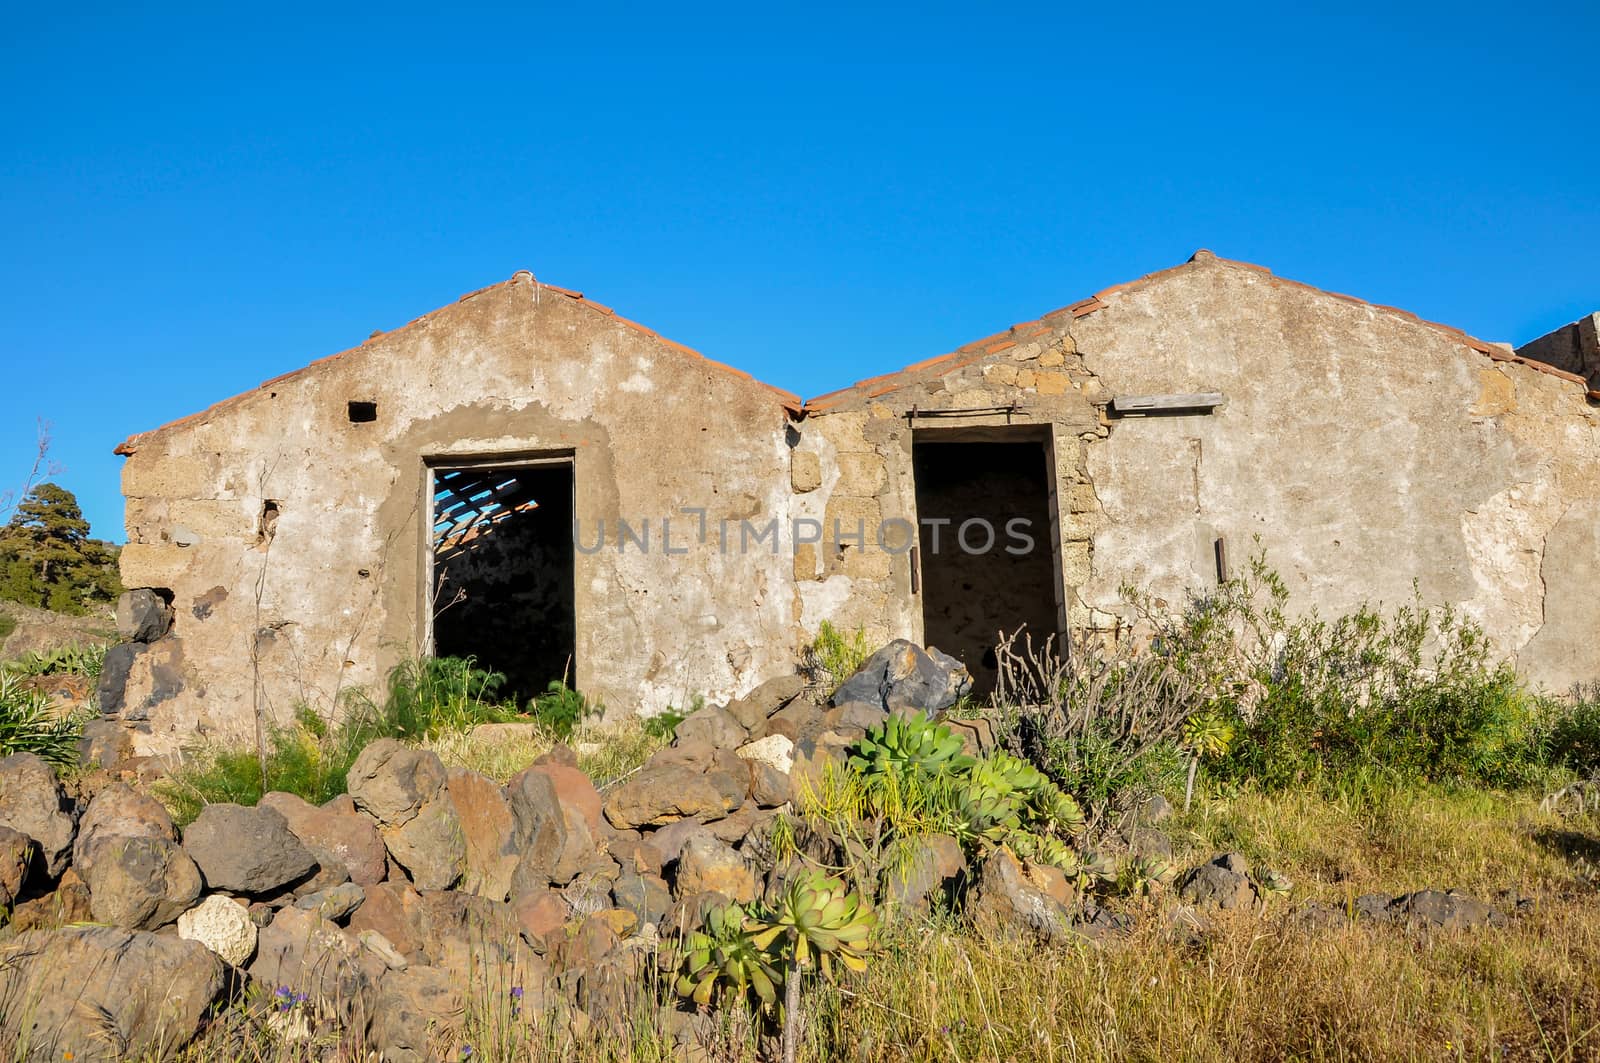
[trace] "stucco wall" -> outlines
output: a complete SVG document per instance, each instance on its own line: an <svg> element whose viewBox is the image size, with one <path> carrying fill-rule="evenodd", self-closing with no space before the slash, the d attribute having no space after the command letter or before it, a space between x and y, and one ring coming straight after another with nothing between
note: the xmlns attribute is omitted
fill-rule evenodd
<svg viewBox="0 0 1600 1063"><path fill-rule="evenodd" d="M1071 631L1119 631L1133 622L1120 588L1134 584L1175 608L1217 584L1216 539L1224 538L1233 572L1258 548L1289 583L1296 606L1335 614L1367 601L1388 605L1452 603L1479 622L1531 680L1555 690L1600 676L1600 602L1590 590L1600 559L1600 412L1579 385L1409 315L1279 279L1267 271L1200 253L1193 261L964 348L950 357L825 397L804 423L800 452L815 452L822 483L802 503L807 511L916 516L909 464L911 429L1048 424L1054 444L1060 576ZM876 637L921 635L920 603L911 591L908 559L888 573L819 567L806 558L797 568L805 629L827 618L863 626ZM1116 418L1106 408L1114 395L1168 395L1222 391L1227 401L1211 414ZM1013 406L1008 412L928 419L926 412Z"/></svg>
<svg viewBox="0 0 1600 1063"><path fill-rule="evenodd" d="M1327 295L1235 264L1202 260L1160 282L1115 296L1107 309L1079 320L1075 333L1087 365L1111 394L1223 392L1227 404L1209 416L1122 419L1088 451L1087 464L1106 518L1093 543L1093 577L1081 590L1088 607L1118 613L1118 587L1130 582L1173 601L1216 584L1214 540L1225 537L1235 566L1260 544L1301 605L1338 613L1368 599L1397 607L1418 593L1426 604L1453 603L1482 623L1500 651L1515 657L1530 678L1556 689L1600 675L1600 599L1580 591L1598 562L1593 517L1600 494L1600 415L1575 383L1466 348L1447 333L1395 312Z"/></svg>
<svg viewBox="0 0 1600 1063"><path fill-rule="evenodd" d="M1600 601L1590 591L1600 557L1600 412L1581 383L1448 329L1204 254L914 367L807 402L804 417L780 394L524 273L344 354L124 445L129 543L121 556L125 584L171 589L177 628L134 662L124 711L145 720L147 747L169 748L200 735L246 735L257 716L283 721L298 702L328 714L343 690L377 687L390 664L422 647L428 514L425 461L544 454L573 456L580 543L591 544L604 519L606 548L576 556L577 684L616 715L731 697L792 666L795 652L826 620L881 641L924 637L915 554L878 544L880 527L902 548L918 520L912 441L922 432L973 439L1040 439L1047 453L1051 554L1063 628L1117 632L1132 620L1119 591L1133 583L1174 607L1216 585L1215 540L1223 538L1236 569L1260 543L1301 606L1339 613L1362 601L1458 604L1532 680L1554 689L1600 676ZM1120 418L1107 411L1112 396L1220 392L1226 401L1212 413ZM618 518L651 525L651 549L616 550ZM741 542L740 520L781 529L773 541ZM376 402L374 423L349 423L347 401ZM662 549L661 518L673 520L673 550ZM261 524L267 499L278 509L269 535Z"/></svg>
<svg viewBox="0 0 1600 1063"><path fill-rule="evenodd" d="M580 537L591 547L603 519L607 546L576 558L577 686L617 715L686 704L692 696L729 697L788 667L793 657L793 605L788 557L722 553L715 538L719 519L787 514L789 476L784 409L778 393L521 274L337 357L179 425L132 440L124 474L129 542L121 563L126 585L171 589L177 618L174 633L142 656L128 687L135 716L145 701L152 749L204 734L238 737L253 728L258 673L261 706L281 722L299 701L327 714L342 690L378 687L388 666L420 648L429 502L424 496L424 460L569 452L573 455ZM650 551L615 549L617 518L651 524ZM375 423L349 423L348 400L377 402ZM265 499L276 500L279 512L270 538L261 537L260 518ZM156 663L182 675L181 690L150 682ZM710 534L702 544L684 507L705 508ZM672 521L674 555L661 550L661 518Z"/></svg>

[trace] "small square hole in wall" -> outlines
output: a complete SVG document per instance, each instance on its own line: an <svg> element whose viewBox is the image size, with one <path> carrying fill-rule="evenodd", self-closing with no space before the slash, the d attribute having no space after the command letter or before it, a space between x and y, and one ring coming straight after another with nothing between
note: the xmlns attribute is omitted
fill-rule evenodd
<svg viewBox="0 0 1600 1063"><path fill-rule="evenodd" d="M368 423L375 422L377 418L377 402L351 400L347 404L347 415L350 423Z"/></svg>

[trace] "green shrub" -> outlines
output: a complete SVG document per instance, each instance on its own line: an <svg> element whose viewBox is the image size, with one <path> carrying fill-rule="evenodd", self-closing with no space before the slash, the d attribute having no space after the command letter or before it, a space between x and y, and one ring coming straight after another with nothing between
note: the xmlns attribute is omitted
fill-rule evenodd
<svg viewBox="0 0 1600 1063"><path fill-rule="evenodd" d="M1548 703L1549 725L1546 747L1550 760L1584 778L1600 778L1600 681L1575 687L1569 701L1561 702L1553 700Z"/></svg>
<svg viewBox="0 0 1600 1063"><path fill-rule="evenodd" d="M1083 806L1093 834L1121 797L1173 790L1183 774L1184 756L1181 747L1187 722L1211 705L1209 690L1169 659L1125 646L1112 650L1090 641L1062 656L1051 639L1040 645L1014 635L1002 640L996 648L997 674L994 718L996 738L1013 753L1030 761Z"/></svg>
<svg viewBox="0 0 1600 1063"><path fill-rule="evenodd" d="M225 802L254 805L264 792L287 791L318 805L345 792L348 769L366 745L384 737L419 742L453 732L463 732L480 723L520 719L514 706L494 699L505 677L475 668L472 659L424 658L404 661L390 672L387 698L381 706L359 692L346 697L340 722L331 726L308 707L299 707L292 725L271 728L266 736L266 776L263 780L260 755L250 746L197 750L159 788L178 822L188 822L208 803Z"/></svg>
<svg viewBox="0 0 1600 1063"><path fill-rule="evenodd" d="M17 624L17 620L10 615L0 614L0 642L7 638L16 630Z"/></svg>
<svg viewBox="0 0 1600 1063"><path fill-rule="evenodd" d="M99 642L86 644L75 644L59 648L48 653L35 651L6 664L6 669L18 674L32 676L60 674L81 674L93 682L99 678L110 643Z"/></svg>
<svg viewBox="0 0 1600 1063"><path fill-rule="evenodd" d="M602 714L603 706L597 703L591 705L579 692L570 688L562 681L557 680L550 683L545 694L538 696L530 706L530 713L536 721L547 728L563 741L570 739L574 731L585 717Z"/></svg>
<svg viewBox="0 0 1600 1063"><path fill-rule="evenodd" d="M814 641L802 653L802 671L820 692L829 695L860 668L872 654L864 629L858 628L848 635L842 634L829 621L823 620Z"/></svg>
<svg viewBox="0 0 1600 1063"><path fill-rule="evenodd" d="M1292 613L1285 584L1258 553L1246 573L1191 606L1180 619L1159 623L1153 648L1212 695L1210 709L1233 722L1237 736L1228 752L1207 762L1208 771L1228 782L1249 782L1269 788L1332 782L1353 774L1411 781L1514 787L1539 783L1549 777L1548 712L1522 685L1510 665L1495 661L1483 628L1450 607L1426 608L1418 600L1386 614L1367 604L1330 621L1312 611Z"/></svg>
<svg viewBox="0 0 1600 1063"><path fill-rule="evenodd" d="M197 751L155 787L180 826L191 822L206 804L227 802L254 806L266 792L288 792L319 805L345 792L347 770L369 742L383 736L370 730L370 720L354 720L332 729L309 708L301 706L292 725L270 729L267 736L266 777L263 782L260 759L254 749L247 747L222 747Z"/></svg>
<svg viewBox="0 0 1600 1063"><path fill-rule="evenodd" d="M483 722L508 722L518 718L515 704L502 700L498 695L506 680L504 674L477 668L474 658L414 658L397 664L388 677L387 698L372 725L378 734L410 739L428 738L445 731L463 731Z"/></svg>
<svg viewBox="0 0 1600 1063"><path fill-rule="evenodd" d="M697 695L689 713L682 712L671 706L660 713L644 719L642 726L645 734L653 738L669 741L675 739L677 726L683 722L689 714L703 707L703 697Z"/></svg>
<svg viewBox="0 0 1600 1063"><path fill-rule="evenodd" d="M23 752L33 753L59 767L73 766L78 762L77 743L82 733L82 720L76 717L56 717L51 714L48 698L39 692L25 688L20 677L0 670L0 757Z"/></svg>

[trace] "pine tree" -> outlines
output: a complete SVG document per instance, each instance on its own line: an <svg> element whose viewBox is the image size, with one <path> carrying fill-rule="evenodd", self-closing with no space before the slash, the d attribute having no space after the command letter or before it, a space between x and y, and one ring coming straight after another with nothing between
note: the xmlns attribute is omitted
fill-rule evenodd
<svg viewBox="0 0 1600 1063"><path fill-rule="evenodd" d="M116 570L116 548L88 537L89 527L73 493L55 484L46 482L33 488L16 508L6 526L0 530L0 597L60 612L82 614L93 602L113 600L120 591Z"/></svg>

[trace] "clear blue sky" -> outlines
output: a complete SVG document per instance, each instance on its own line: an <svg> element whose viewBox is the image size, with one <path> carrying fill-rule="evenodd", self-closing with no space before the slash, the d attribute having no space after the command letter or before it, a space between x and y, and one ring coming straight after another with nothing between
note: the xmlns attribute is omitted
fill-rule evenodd
<svg viewBox="0 0 1600 1063"><path fill-rule="evenodd" d="M55 455L100 536L123 538L116 442L403 322L524 267L550 282L579 289L669 336L805 396L922 359L1208 248L1300 280L1401 306L1492 340L1523 341L1600 307L1600 92L1591 58L1600 35L1600 4L1538 9L1332 6L1110 5L851 7L520 5L438 17L387 4L346 16L332 6L220 5L139 13L134 6L10 5L0 53L0 484L24 475L36 416L54 422Z"/></svg>

